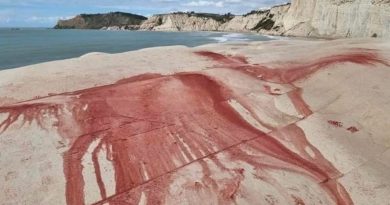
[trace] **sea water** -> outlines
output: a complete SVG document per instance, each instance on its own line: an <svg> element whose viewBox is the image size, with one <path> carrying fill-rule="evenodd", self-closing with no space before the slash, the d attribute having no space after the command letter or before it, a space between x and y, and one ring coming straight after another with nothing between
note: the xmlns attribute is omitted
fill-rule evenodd
<svg viewBox="0 0 390 205"><path fill-rule="evenodd" d="M151 47L177 45L183 45L192 47L210 43L220 43L238 41L262 41L273 40L269 37L256 34L228 33L208 32L159 32L137 31L114 31L92 30L74 30L34 29L30 28L20 29L0 28L0 70L13 68L50 61L78 57L91 52L117 53L141 49Z"/></svg>

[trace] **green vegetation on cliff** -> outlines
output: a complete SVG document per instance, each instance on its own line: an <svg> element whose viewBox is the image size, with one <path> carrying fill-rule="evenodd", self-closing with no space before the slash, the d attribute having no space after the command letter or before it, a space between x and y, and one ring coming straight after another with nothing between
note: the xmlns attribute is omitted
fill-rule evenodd
<svg viewBox="0 0 390 205"><path fill-rule="evenodd" d="M193 12L176 12L172 14L185 14L189 17L192 17L209 18L216 20L216 21L224 23L230 21L236 15L229 13L223 15L210 13L198 13L191 11Z"/></svg>

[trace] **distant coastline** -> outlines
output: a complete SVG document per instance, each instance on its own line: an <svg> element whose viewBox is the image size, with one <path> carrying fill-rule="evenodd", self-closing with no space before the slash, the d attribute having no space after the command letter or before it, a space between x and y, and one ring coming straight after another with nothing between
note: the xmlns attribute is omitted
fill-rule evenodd
<svg viewBox="0 0 390 205"><path fill-rule="evenodd" d="M129 13L119 12L112 12L105 14L81 14L71 19L67 20L59 20L57 24L55 25L54 29L100 29L106 27L111 27L115 26L122 27L128 29L132 26L138 26L144 21L148 19L143 16Z"/></svg>
<svg viewBox="0 0 390 205"><path fill-rule="evenodd" d="M253 32L267 35L282 36L312 37L319 38L338 38L371 37L390 38L390 14L390 2L378 0L346 1L324 1L316 0L312 1L298 0L292 0L291 3L279 5L263 10L253 10L244 15L203 13L189 12L179 12L164 14L157 14L147 18L143 16L129 13L117 12L113 12L105 14L81 14L71 19L65 20L60 20L54 28L61 29L68 28L81 29L127 30L171 31L211 31L234 32Z"/></svg>

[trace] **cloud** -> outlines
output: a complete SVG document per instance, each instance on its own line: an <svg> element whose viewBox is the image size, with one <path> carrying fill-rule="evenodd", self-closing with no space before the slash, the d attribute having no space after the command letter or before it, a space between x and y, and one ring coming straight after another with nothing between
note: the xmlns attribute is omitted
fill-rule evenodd
<svg viewBox="0 0 390 205"><path fill-rule="evenodd" d="M183 4L185 6L196 7L213 6L218 7L222 7L224 6L224 2L223 1L219 1L215 2L216 1L210 1L200 0L198 1L193 1Z"/></svg>
<svg viewBox="0 0 390 205"><path fill-rule="evenodd" d="M38 16L32 16L26 19L27 22L33 22L46 23L50 23L57 22L59 20L69 19L75 17L73 16L46 16L42 17Z"/></svg>
<svg viewBox="0 0 390 205"><path fill-rule="evenodd" d="M8 17L4 17L0 16L0 21L1 23L5 23L8 24L9 23L11 19Z"/></svg>
<svg viewBox="0 0 390 205"><path fill-rule="evenodd" d="M243 1L241 0L225 0L225 2L232 3L239 3Z"/></svg>
<svg viewBox="0 0 390 205"><path fill-rule="evenodd" d="M11 16L12 18L13 14L12 10L0 10L0 23L3 23L8 24L11 20Z"/></svg>

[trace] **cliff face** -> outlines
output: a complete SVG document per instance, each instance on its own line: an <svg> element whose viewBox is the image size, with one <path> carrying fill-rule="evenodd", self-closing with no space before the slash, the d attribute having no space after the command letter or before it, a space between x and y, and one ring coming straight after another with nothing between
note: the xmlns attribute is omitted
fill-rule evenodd
<svg viewBox="0 0 390 205"><path fill-rule="evenodd" d="M156 15L153 16L141 24L140 29L144 30L163 31L237 31L235 32L249 31L269 33L274 33L283 27L282 22L282 17L284 13L286 13L290 5L286 3L286 5L277 6L267 10L257 11L253 11L245 15L240 16L207 14L189 13L179 13Z"/></svg>
<svg viewBox="0 0 390 205"><path fill-rule="evenodd" d="M285 35L300 36L329 37L368 37L372 36L383 37L390 37L390 0L293 0L290 8L284 17Z"/></svg>
<svg viewBox="0 0 390 205"><path fill-rule="evenodd" d="M168 14L155 15L151 17L143 23L139 28L143 30L166 31L216 31L220 30L221 25L222 25L226 22L230 21L234 17L230 15L204 14L206 13L174 13Z"/></svg>
<svg viewBox="0 0 390 205"><path fill-rule="evenodd" d="M268 10L258 11L253 11L245 15L239 16L235 16L224 21L219 21L206 16L202 17L184 14L173 14L157 15L150 18L141 25L141 29L146 30L181 31L235 31L242 32L249 31L267 34L293 36L328 37L390 37L390 0L292 0L291 4L276 6Z"/></svg>
<svg viewBox="0 0 390 205"><path fill-rule="evenodd" d="M110 27L117 30L122 29L135 29L159 31L221 31L244 32L258 32L263 34L310 37L327 37L331 38L338 37L390 37L390 0L292 0L291 4L287 4L273 7L267 10L253 11L245 15L235 16L230 14L224 15L201 13L186 13L180 12L176 13L155 15L147 19L142 16L118 12L109 14L81 15L69 20L59 21L55 28L80 28L97 29Z"/></svg>
<svg viewBox="0 0 390 205"><path fill-rule="evenodd" d="M141 25L142 21L147 19L146 17L138 15L127 13L117 12L112 13L104 14L82 14L68 20L60 20L54 28L61 29L100 29L104 27L109 27L116 26L120 27L127 26Z"/></svg>
<svg viewBox="0 0 390 205"><path fill-rule="evenodd" d="M254 11L242 16L236 16L230 21L221 26L220 30L227 31L252 31L270 34L272 34L283 31L283 15L289 10L290 4L275 6L268 10Z"/></svg>

